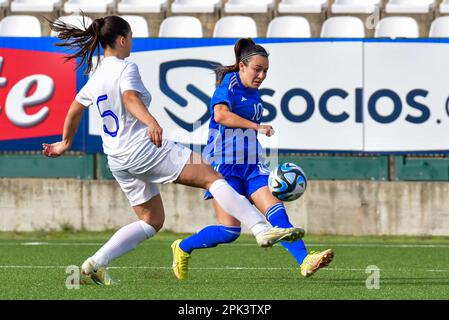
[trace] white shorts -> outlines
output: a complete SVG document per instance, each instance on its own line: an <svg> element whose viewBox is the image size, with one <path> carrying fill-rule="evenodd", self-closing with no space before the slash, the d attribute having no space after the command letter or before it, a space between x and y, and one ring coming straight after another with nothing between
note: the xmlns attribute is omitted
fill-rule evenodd
<svg viewBox="0 0 449 320"><path fill-rule="evenodd" d="M146 202L155 196L159 194L159 188L158 184L165 183L169 183L174 181L178 178L189 159L192 151L184 146L176 144L170 141L166 141L161 148L158 149L158 153L142 165L124 170L116 171L112 171L112 173L130 202L131 206L135 206Z"/></svg>

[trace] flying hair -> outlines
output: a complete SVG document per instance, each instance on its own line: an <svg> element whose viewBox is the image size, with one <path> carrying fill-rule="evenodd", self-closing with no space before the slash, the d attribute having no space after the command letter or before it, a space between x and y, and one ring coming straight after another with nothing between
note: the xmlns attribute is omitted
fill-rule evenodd
<svg viewBox="0 0 449 320"><path fill-rule="evenodd" d="M120 36L127 37L131 29L129 24L123 18L116 16L108 16L95 19L90 26L87 26L87 20L85 14L81 12L82 20L82 28L76 27L57 18L51 19L45 19L49 22L51 30L57 32L57 37L64 42L56 43L56 46L65 47L74 52L64 57L66 61L79 58L77 65L78 70L85 62L87 65L85 72L87 75L93 68L92 60L96 51L98 59L95 68L98 66L100 55L100 46L104 49L108 47L114 48L115 40Z"/></svg>

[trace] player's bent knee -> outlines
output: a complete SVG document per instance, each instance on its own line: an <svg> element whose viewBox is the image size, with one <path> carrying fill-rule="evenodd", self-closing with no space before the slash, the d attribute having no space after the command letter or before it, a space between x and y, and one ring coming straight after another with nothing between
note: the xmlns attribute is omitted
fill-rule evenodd
<svg viewBox="0 0 449 320"><path fill-rule="evenodd" d="M156 231L157 232L161 231L159 230L162 229L164 222L165 221L161 221L161 222L154 223L150 223Z"/></svg>
<svg viewBox="0 0 449 320"><path fill-rule="evenodd" d="M163 216L152 216L148 214L149 215L143 215L139 216L139 219L143 221L147 224L152 226L156 231L157 232L162 228L165 221L165 217Z"/></svg>

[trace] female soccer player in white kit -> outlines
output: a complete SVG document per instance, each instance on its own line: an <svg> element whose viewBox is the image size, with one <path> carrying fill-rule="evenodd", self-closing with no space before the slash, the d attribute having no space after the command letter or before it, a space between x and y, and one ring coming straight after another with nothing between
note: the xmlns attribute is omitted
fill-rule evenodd
<svg viewBox="0 0 449 320"><path fill-rule="evenodd" d="M209 190L221 207L245 224L255 236L258 244L263 247L270 246L279 241L294 241L304 236L304 230L300 228L272 228L252 206L246 198L236 193L218 173L202 160L201 156L180 145L164 139L162 135L163 130L148 109L152 97L143 84L136 64L124 59L130 55L132 44L132 33L129 24L123 19L117 16L108 16L94 20L92 24L84 30L68 25L57 19L50 22L50 26L64 42L57 44L76 50L66 59L81 58L79 65L87 63L87 73L92 70L92 57L101 46L104 50L104 56L85 86L79 91L71 105L65 120L62 141L51 144L43 143L43 153L50 157L58 157L70 148L85 108L92 105L97 109L102 118L103 126L102 138L104 151L108 157L108 163L113 175L126 195L139 220L121 228L91 257L82 264L82 272L91 277L95 283L108 285L112 283L107 271L107 266L111 261L128 252L141 242L153 236L162 228L165 216L158 184L172 182Z"/></svg>

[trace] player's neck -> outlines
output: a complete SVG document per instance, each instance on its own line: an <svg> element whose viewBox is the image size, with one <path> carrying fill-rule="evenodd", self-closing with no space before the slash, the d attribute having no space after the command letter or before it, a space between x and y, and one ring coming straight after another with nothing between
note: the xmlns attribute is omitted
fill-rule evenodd
<svg viewBox="0 0 449 320"><path fill-rule="evenodd" d="M119 51L121 50L110 49L112 48L108 48L104 50L104 58L114 56L120 59L125 59L128 55L123 52Z"/></svg>
<svg viewBox="0 0 449 320"><path fill-rule="evenodd" d="M245 80L242 76L239 70L237 73L241 84L246 88L249 88L250 86L249 84L245 82Z"/></svg>

